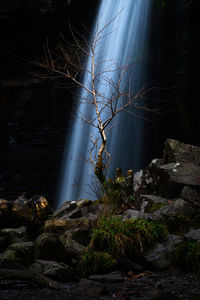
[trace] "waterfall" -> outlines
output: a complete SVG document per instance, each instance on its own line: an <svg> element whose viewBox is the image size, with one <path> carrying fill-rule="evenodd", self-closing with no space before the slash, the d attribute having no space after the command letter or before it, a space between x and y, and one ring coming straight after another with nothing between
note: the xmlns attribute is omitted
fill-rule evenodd
<svg viewBox="0 0 200 300"><path fill-rule="evenodd" d="M109 64L111 60L113 65L120 64L120 66L134 63L132 67L127 71L123 80L124 88L127 83L131 82L130 89L132 95L144 86L146 78L145 73L147 62L147 41L149 24L150 8L150 0L102 0L99 8L98 17L91 36L92 40L98 22L100 29L109 24L105 29L104 37L99 44L96 50L96 57L103 56L105 63L101 65L99 71L111 68ZM59 200L59 205L68 200L75 200L79 198L86 198L95 199L96 196L91 192L89 186L93 184L94 178L94 171L91 165L88 161L89 153L89 149L91 148L90 135L96 136L96 129L87 124L83 124L80 119L74 119L68 132L64 156ZM109 176L113 176L116 167L121 167L124 172L131 168L135 171L142 167L143 139L143 113L138 111L139 117L132 116L137 113L136 108L131 114L122 112L114 122L112 130L110 130L108 138L109 142L108 149L112 156L108 174ZM78 96L80 104L77 110L77 115L86 116L89 114L92 116L94 112L90 110L87 104L81 104L81 99L88 97L87 93L82 88L78 92ZM109 88L101 82L102 77L99 77L98 89L102 95L109 97ZM90 79L86 73L82 82L86 87L91 85ZM119 72L112 72L111 76L114 81L118 79ZM91 60L88 56L87 69L90 69Z"/></svg>

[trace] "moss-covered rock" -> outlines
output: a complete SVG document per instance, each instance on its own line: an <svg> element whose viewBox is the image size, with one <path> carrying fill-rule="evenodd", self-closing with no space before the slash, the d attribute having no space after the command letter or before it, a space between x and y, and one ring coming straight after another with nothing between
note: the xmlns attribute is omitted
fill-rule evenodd
<svg viewBox="0 0 200 300"><path fill-rule="evenodd" d="M51 233L43 233L37 237L35 242L36 244L36 254L37 258L41 258L49 260L53 260L62 261L65 257L65 251L64 247L57 234Z"/></svg>
<svg viewBox="0 0 200 300"><path fill-rule="evenodd" d="M82 275L92 274L99 273L105 273L111 271L117 264L117 260L110 254L106 252L103 252L91 250L88 250L84 252L79 263L79 270Z"/></svg>
<svg viewBox="0 0 200 300"><path fill-rule="evenodd" d="M15 250L12 250L8 249L1 255L0 259L1 263L1 267L4 268L8 268L15 269L13 268L19 269L23 269L24 267L23 261L22 258L18 257Z"/></svg>
<svg viewBox="0 0 200 300"><path fill-rule="evenodd" d="M16 255L17 258L21 258L20 259L23 265L30 265L35 258L35 243L31 241L27 241L29 242L20 242L12 244L8 247L8 250L14 251Z"/></svg>
<svg viewBox="0 0 200 300"><path fill-rule="evenodd" d="M51 261L38 259L34 261L34 263L29 267L29 271L38 273L48 277L54 279L54 280L65 281L68 279L72 279L72 273L71 268L67 265L66 264L54 261Z"/></svg>
<svg viewBox="0 0 200 300"><path fill-rule="evenodd" d="M22 226L18 228L5 228L0 230L0 251L5 251L5 250L9 244L17 243L18 242L23 241L27 241L28 239L27 235L27 231L26 227Z"/></svg>

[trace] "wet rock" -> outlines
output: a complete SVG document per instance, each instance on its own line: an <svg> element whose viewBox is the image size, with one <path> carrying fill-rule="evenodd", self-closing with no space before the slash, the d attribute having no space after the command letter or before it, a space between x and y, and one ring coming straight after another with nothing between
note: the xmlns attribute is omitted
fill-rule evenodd
<svg viewBox="0 0 200 300"><path fill-rule="evenodd" d="M98 282L94 282L93 280L84 279L80 279L82 280L74 287L73 291L77 294L86 295L86 294L89 295L100 296L105 293L105 288L102 284Z"/></svg>
<svg viewBox="0 0 200 300"><path fill-rule="evenodd" d="M26 230L27 231L26 227L22 226L18 228L5 228L0 230L0 251L4 251L10 243L11 244L16 243L20 241L25 241L28 239Z"/></svg>
<svg viewBox="0 0 200 300"><path fill-rule="evenodd" d="M200 229L195 229L197 230L192 230L185 234L184 237L189 240L195 241L196 242L200 242Z"/></svg>
<svg viewBox="0 0 200 300"><path fill-rule="evenodd" d="M163 153L164 162L167 163L187 162L197 164L195 165L200 166L200 147L195 146L183 143L179 141L171 139L167 139L165 143L165 145Z"/></svg>
<svg viewBox="0 0 200 300"><path fill-rule="evenodd" d="M73 218L71 219L76 218L81 218L82 216L81 209L77 207L78 208L76 208L68 213L63 215L61 218L62 219L66 219Z"/></svg>
<svg viewBox="0 0 200 300"><path fill-rule="evenodd" d="M8 247L8 250L14 251L17 258L20 258L23 265L28 265L34 260L35 256L35 243L31 241L27 242L20 242L12 244Z"/></svg>
<svg viewBox="0 0 200 300"><path fill-rule="evenodd" d="M25 193L24 193L16 199L13 203L11 211L11 215L9 216L10 222L14 223L19 225L30 224L32 225L41 223L41 221L45 220L51 213L48 202L46 198L42 196L36 196L30 199L27 198Z"/></svg>
<svg viewBox="0 0 200 300"><path fill-rule="evenodd" d="M109 210L109 206L104 204L91 204L93 205L81 208L81 213L83 218L92 219L96 219L102 215L105 211Z"/></svg>
<svg viewBox="0 0 200 300"><path fill-rule="evenodd" d="M154 192L155 190L155 183L153 183L157 180L159 180L159 176L155 170L163 165L163 160L161 159L154 159L150 164L150 165L142 170L141 170L134 174L133 181L133 187L134 193L136 197L142 194L149 194Z"/></svg>
<svg viewBox="0 0 200 300"><path fill-rule="evenodd" d="M37 237L35 242L36 244L36 256L39 258L47 259L52 260L58 260L58 261L62 260L65 256L65 251L64 247L57 234L53 233L43 233Z"/></svg>
<svg viewBox="0 0 200 300"><path fill-rule="evenodd" d="M80 256L84 251L85 250L85 246L81 244L75 240L73 239L74 231L72 230L68 230L70 231L66 231L63 235L60 236L60 240L61 240L65 250L65 255L68 257L76 258Z"/></svg>
<svg viewBox="0 0 200 300"><path fill-rule="evenodd" d="M192 205L196 206L200 206L200 197L196 190L192 189L188 186L186 186L182 189L181 193L181 197Z"/></svg>
<svg viewBox="0 0 200 300"><path fill-rule="evenodd" d="M65 232L64 236L69 236L75 241L82 245L87 246L89 244L90 238L90 231L89 231L85 229L76 228L76 229L69 230Z"/></svg>
<svg viewBox="0 0 200 300"><path fill-rule="evenodd" d="M49 204L47 200L44 196L35 196L32 198L31 199L34 203L36 211L36 216L37 214L38 219L43 220L45 220L52 214L52 210L49 206Z"/></svg>
<svg viewBox="0 0 200 300"><path fill-rule="evenodd" d="M141 196L137 197L135 203L136 209L141 210L143 212L149 212L149 211L153 204L161 204L166 205L168 204L168 200L165 198L160 197L153 195L139 195Z"/></svg>
<svg viewBox="0 0 200 300"><path fill-rule="evenodd" d="M146 219L151 218L151 215L137 210L130 209L126 210L123 214L123 220L135 219L140 218L144 218Z"/></svg>
<svg viewBox="0 0 200 300"><path fill-rule="evenodd" d="M74 219L62 219L54 218L56 219L47 220L44 225L44 232L65 233L64 232L68 230L73 229L79 228L83 230L91 230L94 225L94 221L90 219L84 219L80 218Z"/></svg>
<svg viewBox="0 0 200 300"><path fill-rule="evenodd" d="M122 282L124 281L124 277L120 274L122 273L117 272L113 272L108 274L95 275L91 275L90 274L89 279L96 281L104 282L109 283L113 283Z"/></svg>
<svg viewBox="0 0 200 300"><path fill-rule="evenodd" d="M20 269L24 268L23 262L21 258L17 257L16 252L17 251L11 250L7 250L1 255L0 259L1 263L1 267L4 268L13 268Z"/></svg>
<svg viewBox="0 0 200 300"><path fill-rule="evenodd" d="M173 257L173 255L175 248L176 245L182 242L183 239L179 236L169 234L166 242L161 244L162 243L156 243L152 249L148 252L145 255L145 257L146 261L150 263L154 266L160 269L163 269L167 267L171 264Z"/></svg>
<svg viewBox="0 0 200 300"><path fill-rule="evenodd" d="M176 199L176 200L168 205L161 208L155 211L152 215L152 219L157 220L159 220L163 218L167 218L170 219L177 216L192 216L195 212L195 210L191 207L189 206L187 202L182 199Z"/></svg>
<svg viewBox="0 0 200 300"><path fill-rule="evenodd" d="M157 187L159 182L161 184L164 186L160 189L161 192L167 194L170 196L176 195L176 194L181 192L182 188L186 185L190 186L200 191L200 180L199 182L200 174L200 166L196 165L193 163L186 163L180 162L182 163L170 163L166 165L164 165L157 169L158 175L159 173L159 180L155 183ZM164 191L163 187L166 189Z"/></svg>
<svg viewBox="0 0 200 300"><path fill-rule="evenodd" d="M72 274L71 270L69 266L63 263L60 263L55 261L41 260L37 259L29 268L30 271L33 272L39 273L44 275L55 280L61 281L72 280Z"/></svg>
<svg viewBox="0 0 200 300"><path fill-rule="evenodd" d="M170 149L165 149L164 153L164 159L155 159L150 163L148 167L138 172L134 175L134 179L133 188L136 196L143 194L156 194L166 198L174 198L179 196L184 186L188 186L200 193L200 156L199 158L200 147L195 147L190 145L186 145L179 142L173 141L173 143L169 142L166 142ZM177 150L171 150L174 146ZM174 145L172 148L172 144L176 144L176 148Z"/></svg>
<svg viewBox="0 0 200 300"><path fill-rule="evenodd" d="M11 202L4 199L0 199L0 217L2 218L8 215L10 211L11 207L12 203L11 205Z"/></svg>
<svg viewBox="0 0 200 300"><path fill-rule="evenodd" d="M53 217L56 218L60 218L64 216L67 216L64 218L67 218L68 213L70 216L73 215L73 212L71 211L75 211L74 213L80 213L80 209L83 207L88 206L92 204L92 201L88 199L79 199L81 200L73 201L67 201L63 203L61 207L60 207L53 213ZM71 215L70 214L70 212L72 212ZM81 217L81 216L82 215L78 216Z"/></svg>
<svg viewBox="0 0 200 300"><path fill-rule="evenodd" d="M28 200L24 194L23 194L15 200L12 207L12 217L17 218L15 219L20 219L24 221L32 222L35 218L35 209L33 201L29 199Z"/></svg>

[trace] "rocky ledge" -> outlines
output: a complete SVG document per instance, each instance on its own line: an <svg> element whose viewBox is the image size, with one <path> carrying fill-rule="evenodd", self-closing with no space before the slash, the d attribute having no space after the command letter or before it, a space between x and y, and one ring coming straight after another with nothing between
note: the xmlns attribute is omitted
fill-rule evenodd
<svg viewBox="0 0 200 300"><path fill-rule="evenodd" d="M0 216L1 220L0 239L0 299L7 299L16 298L27 299L34 296L34 299L52 299L56 297L60 299L112 299L200 299L200 282L198 278L200 271L200 148L184 144L174 140L167 140L165 144L163 159L155 159L144 169L134 175L133 181L128 178L118 178L112 183L116 190L112 190L107 183L104 196L96 202L85 199L65 203L55 211L50 208L47 200L41 196L35 196L29 200L24 193L14 201L0 200ZM118 206L114 205L114 198Z"/></svg>

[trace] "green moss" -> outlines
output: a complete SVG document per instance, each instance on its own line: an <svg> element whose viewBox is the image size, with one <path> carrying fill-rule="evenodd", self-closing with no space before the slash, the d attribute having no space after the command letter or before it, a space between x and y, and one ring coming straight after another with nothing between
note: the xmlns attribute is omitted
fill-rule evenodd
<svg viewBox="0 0 200 300"><path fill-rule="evenodd" d="M175 264L187 271L190 271L197 274L200 274L200 243L188 241L180 244L176 247L175 256Z"/></svg>
<svg viewBox="0 0 200 300"><path fill-rule="evenodd" d="M163 240L166 236L166 232L163 226L159 222L155 221L147 221L144 219L128 220L124 221L120 218L111 216L106 218L104 217L99 220L97 226L93 231L89 247L98 251L105 251L117 258L123 255L129 256L136 255L142 255L142 253L152 246L155 241L159 240Z"/></svg>
<svg viewBox="0 0 200 300"><path fill-rule="evenodd" d="M149 211L151 213L152 213L161 208L167 205L163 203L153 203L150 208Z"/></svg>
<svg viewBox="0 0 200 300"><path fill-rule="evenodd" d="M79 265L80 272L84 275L87 274L105 272L111 270L115 266L122 257L126 257L132 260L137 259L142 259L143 253L149 249L155 242L165 240L167 232L164 226L159 221L148 221L144 219L128 220L124 221L119 217L110 216L105 217L101 217L98 222L91 235L91 239L88 247L81 257Z"/></svg>
<svg viewBox="0 0 200 300"><path fill-rule="evenodd" d="M86 250L82 256L79 265L79 269L81 274L84 275L98 273L102 273L111 271L113 267L117 264L117 260L112 257L109 253L103 252L99 252L92 250Z"/></svg>

